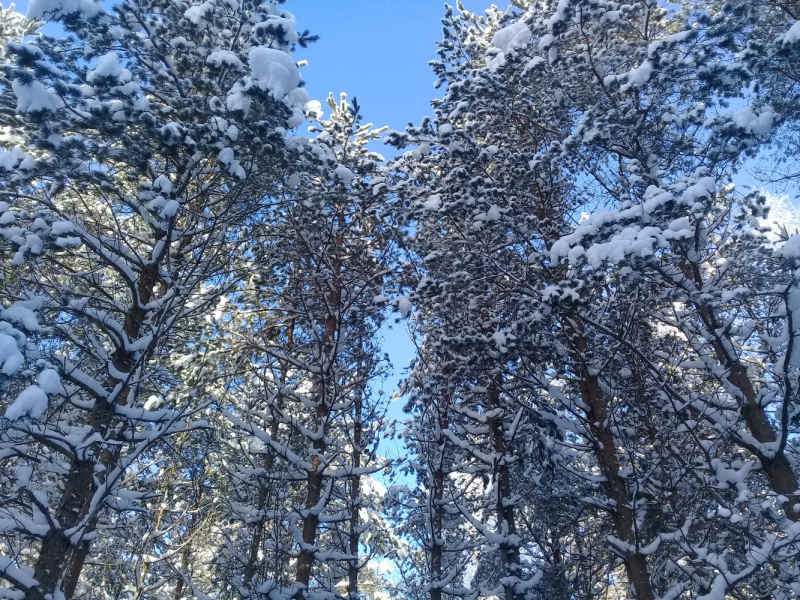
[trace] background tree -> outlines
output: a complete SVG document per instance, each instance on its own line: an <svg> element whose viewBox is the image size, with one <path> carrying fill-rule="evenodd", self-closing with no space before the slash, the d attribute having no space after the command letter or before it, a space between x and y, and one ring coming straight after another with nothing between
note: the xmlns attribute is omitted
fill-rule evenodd
<svg viewBox="0 0 800 600"><path fill-rule="evenodd" d="M377 453L385 408L378 387L389 365L377 346L387 300L382 291L391 283L394 248L393 234L380 216L382 197L371 193L368 183L376 174L380 157L367 151L366 144L380 135L370 124L362 125L357 102L348 103L343 94L340 103L329 97L330 119L318 122L316 138L295 143L296 159L305 164L285 178L281 203L270 220L249 229L243 258L254 271L250 282L232 300L225 335L231 349L232 405L227 414L233 436L242 436L231 476L256 493L248 492L237 495L236 517L255 526L240 528L237 534L250 542L232 541L229 560L245 566L245 577L234 584L248 595L280 593L297 597L322 591L358 598L365 567L375 553L385 551L385 532L377 515L379 499L370 489L371 476L387 464Z"/></svg>

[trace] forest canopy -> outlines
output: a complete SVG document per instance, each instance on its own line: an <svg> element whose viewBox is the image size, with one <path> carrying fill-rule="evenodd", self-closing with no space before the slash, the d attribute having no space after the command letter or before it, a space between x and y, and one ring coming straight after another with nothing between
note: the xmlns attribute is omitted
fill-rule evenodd
<svg viewBox="0 0 800 600"><path fill-rule="evenodd" d="M345 92L322 103L309 97L294 51L320 41L295 18L285 0L31 0L25 15L0 7L0 597L12 600L591 600L788 600L800 598L800 221L791 199L800 197L800 6L799 0L519 0L478 13L445 4L438 48L429 63L437 83L430 116L397 132L365 121L370 110ZM384 390L392 369L386 339L390 327L408 334L416 355L395 390ZM404 418L392 418L390 396L402 403Z"/></svg>

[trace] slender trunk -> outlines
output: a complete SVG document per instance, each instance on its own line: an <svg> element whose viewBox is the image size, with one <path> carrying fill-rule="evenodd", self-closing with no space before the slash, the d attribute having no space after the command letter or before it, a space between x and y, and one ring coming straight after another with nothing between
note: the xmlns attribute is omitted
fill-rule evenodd
<svg viewBox="0 0 800 600"><path fill-rule="evenodd" d="M180 564L181 576L176 585L174 596L174 600L180 600L183 594L184 586L184 577L188 577L192 539L205 524L205 519L202 518L200 512L191 515L189 521L184 546L181 552L181 562ZM202 506L203 489L201 484L197 490L197 494L196 501L198 508ZM201 481L203 476L203 470L201 469L200 475Z"/></svg>
<svg viewBox="0 0 800 600"><path fill-rule="evenodd" d="M589 374L588 370L582 368L580 389L583 401L590 409L587 419L589 423L589 428L596 441L595 454L604 477L607 494L615 506L612 514L617 535L620 540L634 547L637 543L635 531L635 514L629 503L625 481L620 476L620 466L612 433L606 423L607 415L604 404L602 392L597 377ZM655 600L651 585L646 557L634 551L626 551L624 556L626 570L629 580L635 591L637 600Z"/></svg>
<svg viewBox="0 0 800 600"><path fill-rule="evenodd" d="M349 539L349 553L351 557L348 567L348 591L350 600L357 600L359 596L358 578L359 574L359 555L360 535L359 531L360 521L359 511L361 503L360 498L360 474L356 472L351 478L350 496L351 512ZM358 387L354 405L353 444L353 468L358 471L361 466L363 425L362 421L363 401L362 387ZM358 386L362 386L363 369L361 361L359 361L356 374ZM363 339L359 337L359 348L363 349Z"/></svg>
<svg viewBox="0 0 800 600"><path fill-rule="evenodd" d="M439 467L434 475L433 512L431 558L431 576L432 586L430 592L430 596L431 600L441 600L442 596L442 591L438 584L441 580L442 574L442 560L443 548L440 542L442 534L443 512L442 500L443 496L444 475L443 470Z"/></svg>
<svg viewBox="0 0 800 600"><path fill-rule="evenodd" d="M579 365L580 391L583 402L590 408L587 417L589 429L595 440L594 450L597 461L605 480L606 493L614 505L612 517L618 538L635 549L624 552L625 569L630 583L634 589L637 600L654 600L655 596L651 584L646 556L635 551L637 544L635 518L634 511L629 502L626 483L620 475L621 469L613 435L609 427L603 393L597 376L591 374L583 358L587 345L581 321L575 318L574 325L567 325L565 329L573 340L576 353L575 359Z"/></svg>
<svg viewBox="0 0 800 600"><path fill-rule="evenodd" d="M296 582L303 586L296 594L297 600L302 600L311 580L314 557L314 549L319 521L317 506L321 498L323 479L320 471L321 463L320 456L325 452L325 431L329 413L325 376L323 373L319 385L319 398L316 411L316 421L317 433L322 435L312 443L311 469L307 478L307 495L305 504L306 514L303 525L302 534L303 546L297 557ZM341 302L341 283L340 279L341 263L339 251L344 242L342 234L338 233L336 237L336 252L332 262L333 270L330 293L328 299L331 312L325 319L325 351L323 355L323 362L332 365L336 351L337 335ZM343 220L341 214L338 219Z"/></svg>
<svg viewBox="0 0 800 600"><path fill-rule="evenodd" d="M174 595L175 599L179 599L182 595L185 584L183 578L179 578L176 584L175 592Z"/></svg>
<svg viewBox="0 0 800 600"><path fill-rule="evenodd" d="M166 507L169 501L169 495L172 488L171 484L167 483L163 497L156 514L152 532L152 536L149 540L145 540L146 543L143 546L141 551L140 560L144 557L142 555L151 554L151 551L155 544L155 540L158 534ZM141 571L138 577L138 590L136 598L140 600L144 594L145 590L145 581L149 568L149 563L144 561L142 565Z"/></svg>
<svg viewBox="0 0 800 600"><path fill-rule="evenodd" d="M447 456L447 439L441 432L448 428L449 402L443 401L436 406L439 432L435 441L437 450L435 464L437 465L433 473L433 486L431 542L431 581L430 600L442 600L442 590L440 586L443 572L443 545L444 495L445 473L444 463ZM449 368L445 368L444 374L449 374Z"/></svg>
<svg viewBox="0 0 800 600"><path fill-rule="evenodd" d="M349 544L349 552L351 556L348 567L348 592L351 600L355 600L359 597L358 581L359 569L358 562L360 535L358 529L360 525L359 511L360 507L360 475L356 474L351 479L350 499L352 512L350 521ZM362 441L361 408L362 403L360 399L356 401L356 418L353 438L354 452L353 467L358 470L361 465L361 450L360 445Z"/></svg>
<svg viewBox="0 0 800 600"><path fill-rule="evenodd" d="M597 376L591 374L583 358L587 345L582 322L576 318L574 322L567 321L564 328L569 337L573 340L575 362L579 364L580 390L583 402L590 408L587 417L590 432L596 441L594 448L599 467L605 478L606 493L615 505L612 515L618 538L634 547L636 543L634 512L628 501L626 483L620 475L621 470L612 433L608 426L603 394ZM627 551L624 555L626 574L635 591L637 600L654 600L655 596L651 584L646 557L636 552ZM558 230L550 222L545 242L546 248L550 250L554 242L561 238ZM536 214L540 219L553 217L543 205Z"/></svg>
<svg viewBox="0 0 800 600"><path fill-rule="evenodd" d="M258 555L261 548L265 526L265 518L261 516L255 526L253 537L251 541L247 564L245 566L243 577L243 584L248 585L254 576L256 571L258 560ZM260 515L266 507L267 491L266 483L261 483L258 490L257 506L257 510ZM264 469L268 474L274 466L274 455L270 449L264 457ZM279 432L278 423L276 419L270 426L270 433L271 439L277 439ZM282 407L282 402L279 397L278 402L279 411Z"/></svg>
<svg viewBox="0 0 800 600"><path fill-rule="evenodd" d="M184 576L187 572L189 563L189 546L183 550L181 557L181 571ZM177 582L174 594L174 600L178 600L182 597L185 585L185 580L181 577Z"/></svg>
<svg viewBox="0 0 800 600"><path fill-rule="evenodd" d="M312 459L312 470L308 473L307 484L308 489L305 505L307 513L304 519L302 534L303 547L298 555L297 562L296 582L302 584L306 590L310 582L314 558L314 547L319 521L319 517L315 509L321 497L322 487L322 479L320 471L321 461L316 453ZM313 448L321 453L325 449L320 442L315 442ZM301 590L296 597L300 599L305 598Z"/></svg>
<svg viewBox="0 0 800 600"><path fill-rule="evenodd" d="M258 556L262 541L265 524L264 518L260 518L256 524L248 556L248 561L245 567L243 577L243 581L245 585L249 584L255 573ZM267 493L266 487L263 483L259 488L257 502L257 510L260 514L265 508ZM271 467L272 457L270 452L265 458L264 465L265 470ZM273 435L272 429L278 429L274 426L271 430L271 435Z"/></svg>
<svg viewBox="0 0 800 600"><path fill-rule="evenodd" d="M256 524L243 577L243 581L245 585L249 584L255 574L258 558L258 553L261 548L265 525L265 520L262 516ZM287 340L285 345L287 352L291 350L294 340L295 318L290 318L287 328ZM259 514L263 511L266 505L267 489L263 483L258 489L257 508ZM280 376L279 383L281 387L285 386L289 368L288 362L282 361L280 365ZM274 465L274 454L270 449L264 459L264 469L268 474ZM273 440L278 439L279 429L279 423L274 419L270 426L270 435ZM279 411L283 409L283 399L279 392L276 402ZM292 315L295 307L292 302Z"/></svg>
<svg viewBox="0 0 800 600"><path fill-rule="evenodd" d="M500 549L506 578L519 576L519 559L520 549L518 543L510 542L508 538L515 539L517 533L513 506L510 502L512 495L509 466L506 461L506 446L503 423L503 411L490 418L488 423L494 451L496 456L495 475L497 482L497 500L496 507L498 524L505 541L501 544ZM500 399L500 387L494 378L490 383L487 395L487 411L494 411L501 408ZM517 596L513 585L504 585L504 589L506 600L514 600Z"/></svg>

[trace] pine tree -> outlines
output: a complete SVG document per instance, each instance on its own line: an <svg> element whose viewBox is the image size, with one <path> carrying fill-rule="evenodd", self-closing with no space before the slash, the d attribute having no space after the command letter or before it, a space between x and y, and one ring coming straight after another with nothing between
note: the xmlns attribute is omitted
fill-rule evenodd
<svg viewBox="0 0 800 600"><path fill-rule="evenodd" d="M721 589L747 594L791 575L793 567L784 550L767 541L780 529L789 548L797 541L777 513L757 525L715 510L715 503L726 502L714 489L729 487L720 464L747 474L759 463L791 523L797 476L781 453L767 455L741 438L717 433L744 423L760 445L780 440L767 412L742 391L750 380L727 349L721 354L713 346L726 321L716 320L683 332L709 374L695 379L698 389L667 377L680 363L672 328L678 323L658 311L688 305L702 315L704 301L679 300L661 286L688 293L689 264L704 272L719 246L733 235L756 235L746 222L729 230L725 215L736 215L736 202L718 189L767 139L778 119L760 98L741 111L724 110L756 77L731 46L718 41L749 33L730 18L713 19L690 10L682 16L651 2L628 6L576 1L548 4L518 3L525 13L490 11L485 18L465 12L445 15L445 39L434 69L447 90L443 100L435 102L437 120L392 136L397 145L419 144L397 163L398 189L416 233L415 250L421 276L414 296L430 347L456 376L454 386L475 377L477 385L455 394L485 426L464 428L462 447L472 450L493 426L492 384L500 384L510 403L528 415L532 439L540 439L545 458L574 487L566 503L577 508L566 546L573 562L560 571L585 574L595 581L572 577L570 594L594 594L599 584L614 588L627 579L628 593L642 599L693 589L702 594ZM518 483L514 514L526 514L541 527L553 515L528 512L544 489L530 490ZM721 422L707 415L727 395L746 399L740 418L729 414ZM563 551L543 543L537 551L521 551L530 565L541 555L551 564L563 563ZM639 262L668 261L675 255L673 268L652 279L638 271ZM771 576L746 556L751 551L773 558ZM597 579L586 559L598 551L606 574ZM729 543L732 563L724 566L713 556ZM478 587L492 576L478 567L472 586ZM458 433L461 413L455 408L447 426ZM745 212L761 213L757 203L743 202ZM509 418L502 427L517 434L516 422ZM730 543L746 531L752 543ZM716 342L720 350L730 346L726 334ZM704 543L696 519L704 514ZM494 360L500 380L488 375ZM582 210L596 213L578 224ZM700 297L709 292L706 283L697 286ZM521 593L517 582L505 594ZM708 472L723 479L711 485ZM699 407L688 398L707 398ZM446 388L442 380L431 391Z"/></svg>
<svg viewBox="0 0 800 600"><path fill-rule="evenodd" d="M113 527L120 512L148 510L147 501L154 490L147 477L125 477L158 457L157 447L176 434L205 425L200 414L214 399L196 396L185 377L169 361L170 353L187 345L203 356L197 323L239 277L230 259L244 223L262 210L261 199L276 184L276 169L283 159L285 129L301 124L306 95L290 51L293 45L307 40L296 33L293 18L273 4L226 2L197 4L130 1L119 4L108 13L94 3L30 3L29 17L55 17L70 35L61 41L44 36L31 43L10 43L11 62L3 66L0 123L24 139L23 147L4 152L1 164L7 225L14 224L2 241L12 258L17 284L3 288L41 352L26 375L31 383L6 409L2 427L3 471L19 473L19 481L5 483L3 513L6 530L2 575L26 599L94 593L86 585L100 567L90 560L94 540ZM159 408L147 399L152 395L164 404ZM38 325L30 310L39 312Z"/></svg>
<svg viewBox="0 0 800 600"><path fill-rule="evenodd" d="M310 128L319 134L313 139L295 140L296 160L303 163L286 178L272 219L252 227L246 236L255 242L247 247L242 258L250 264L254 275L239 297L232 298L227 336L234 351L232 366L234 404L227 415L235 434L254 439L238 446L247 449L243 456L230 458L237 466L230 475L259 491L237 497L236 518L255 527L241 527L237 534L250 541L232 541L226 564L245 564L244 577L233 584L247 596L281 593L295 598L323 592L358 598L364 569L387 535L376 518L377 502L366 481L386 465L376 453L385 409L375 387L388 368L376 344L387 300L382 291L391 283L394 241L380 214L381 196L372 194L368 184L377 174L379 157L367 151L366 144L382 132L362 123L357 102L348 103L343 95L339 104L330 96L331 117ZM253 442L262 458L253 455Z"/></svg>

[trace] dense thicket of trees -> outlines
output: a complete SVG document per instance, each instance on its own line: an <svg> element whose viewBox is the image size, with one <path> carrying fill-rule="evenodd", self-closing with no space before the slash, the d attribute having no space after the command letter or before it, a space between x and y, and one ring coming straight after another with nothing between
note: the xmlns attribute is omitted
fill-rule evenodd
<svg viewBox="0 0 800 600"><path fill-rule="evenodd" d="M292 52L314 40L276 0L126 0L109 8L91 0L34 0L26 18L0 10L0 597L18 600L185 598L510 600L615 598L788 600L800 596L800 238L786 201L765 192L797 195L800 116L800 5L794 1L522 0L478 14L447 6L434 70L442 97L432 102L434 117L385 137L400 153L388 162L367 147L385 132L364 122L356 99L310 103ZM382 334L393 319L407 326L418 352L398 391L409 417L401 427L389 417L382 384L390 370ZM59 21L62 39L39 34L39 19ZM385 439L403 446L406 456L388 460Z"/></svg>

